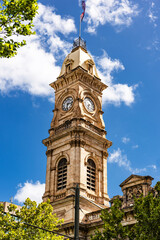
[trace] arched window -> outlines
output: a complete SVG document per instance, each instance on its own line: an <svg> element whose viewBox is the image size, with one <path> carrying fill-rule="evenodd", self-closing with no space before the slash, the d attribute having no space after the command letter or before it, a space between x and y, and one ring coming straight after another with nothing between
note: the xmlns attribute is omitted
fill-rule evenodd
<svg viewBox="0 0 160 240"><path fill-rule="evenodd" d="M96 170L96 166L93 160L89 159L88 158L87 165L87 188L91 190L95 191L95 182Z"/></svg>
<svg viewBox="0 0 160 240"><path fill-rule="evenodd" d="M67 180L67 160L64 158L60 160L58 165L58 169L57 184L57 190L60 190L66 188Z"/></svg>

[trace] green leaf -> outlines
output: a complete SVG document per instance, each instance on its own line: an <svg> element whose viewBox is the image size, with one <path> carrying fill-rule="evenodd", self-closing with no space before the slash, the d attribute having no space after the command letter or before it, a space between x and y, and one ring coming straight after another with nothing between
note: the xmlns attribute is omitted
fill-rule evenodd
<svg viewBox="0 0 160 240"><path fill-rule="evenodd" d="M38 206L35 201L31 201L28 197L25 202L23 207L19 210L17 210L15 205L11 204L8 208L8 213L4 215L3 208L3 204L0 204L0 239L7 240L11 239L12 240L23 240L34 239L38 240L47 239L56 240L60 240L65 239L62 237L57 235L34 227L35 226L46 229L47 230L54 231L58 230L57 224L58 225L62 224L62 220L58 220L56 216L56 215L51 214L53 213L53 209L49 201L44 203L40 203ZM14 212L14 217L13 215Z"/></svg>
<svg viewBox="0 0 160 240"><path fill-rule="evenodd" d="M35 31L33 31L33 26L34 28L33 22L32 24L34 18L37 13L38 7L37 0L2 0L2 4L0 4L0 33L3 32L3 45L1 41L0 50L0 57L3 58L8 58L16 55L19 47L26 45L25 39L21 42L12 41L11 42L10 37L16 34L17 35L21 35L26 36L30 35L35 34Z"/></svg>

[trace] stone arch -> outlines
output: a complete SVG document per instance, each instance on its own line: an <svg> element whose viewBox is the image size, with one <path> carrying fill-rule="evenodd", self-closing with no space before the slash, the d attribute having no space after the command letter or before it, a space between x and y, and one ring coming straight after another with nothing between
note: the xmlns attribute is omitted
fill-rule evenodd
<svg viewBox="0 0 160 240"><path fill-rule="evenodd" d="M86 185L87 183L87 189L91 190L95 192L96 190L96 165L94 161L94 159L93 161L90 157L87 161L87 174L86 179L87 177Z"/></svg>
<svg viewBox="0 0 160 240"><path fill-rule="evenodd" d="M73 99L75 102L76 96L76 92L78 92L74 89L73 88L69 89L67 87L67 89L63 91L63 92L58 98L56 101L56 105L55 108L57 108L57 106L61 106L61 105L63 101L64 100L66 100L64 99L70 95Z"/></svg>
<svg viewBox="0 0 160 240"><path fill-rule="evenodd" d="M66 153L62 153L58 154L58 155L55 160L52 166L52 168L56 170L58 166L59 161L63 158L66 158L67 162L67 165L71 164L70 163L70 158L68 154Z"/></svg>
<svg viewBox="0 0 160 240"><path fill-rule="evenodd" d="M98 109L99 108L100 109L101 108L101 104L97 96L93 90L89 89L86 89L82 91L81 94L81 98L83 99L87 96L91 97L91 98L96 104Z"/></svg>
<svg viewBox="0 0 160 240"><path fill-rule="evenodd" d="M61 158L58 163L57 172L57 191L61 190L66 188L67 184L67 159L65 158Z"/></svg>
<svg viewBox="0 0 160 240"><path fill-rule="evenodd" d="M97 158L92 155L94 154L88 154L85 158L84 160L84 164L87 165L88 159L92 159L94 162L96 166L96 169L98 169L98 160L96 159Z"/></svg>

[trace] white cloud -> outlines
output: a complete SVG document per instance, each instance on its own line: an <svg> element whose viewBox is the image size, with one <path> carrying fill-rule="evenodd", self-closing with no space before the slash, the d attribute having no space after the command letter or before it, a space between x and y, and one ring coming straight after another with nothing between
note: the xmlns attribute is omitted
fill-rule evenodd
<svg viewBox="0 0 160 240"><path fill-rule="evenodd" d="M63 18L55 13L55 9L52 7L48 7L43 5L39 3L39 15L35 18L34 23L36 32L39 33L40 36L44 38L51 52L55 54L60 52L58 51L62 51L65 56L71 48L71 44L63 39L63 40L56 34L60 33L64 35L64 36L68 36L72 32L76 33L76 29L74 21L72 18Z"/></svg>
<svg viewBox="0 0 160 240"><path fill-rule="evenodd" d="M118 147L118 149L113 151L110 155L108 159L108 162L111 163L117 163L120 167L123 166L128 169L129 167L130 169L130 162L128 160L126 155L122 155L122 153L120 149Z"/></svg>
<svg viewBox="0 0 160 240"><path fill-rule="evenodd" d="M42 96L47 96L52 94L49 84L53 81L52 76L56 76L59 74L60 68L56 65L56 61L54 57L51 53L48 53L42 48L40 43L37 37L31 37L27 45L20 49L18 55L13 58L0 60L0 88L1 92L6 92L18 89L29 93L33 95Z"/></svg>
<svg viewBox="0 0 160 240"><path fill-rule="evenodd" d="M37 34L34 36L27 37L27 45L19 49L18 55L16 57L9 59L0 59L0 93L7 93L16 90L20 90L35 96L47 97L50 101L54 101L54 95L53 90L49 87L49 83L55 81L60 72L60 63L71 49L71 44L65 40L65 36L76 31L75 25L73 19L68 17L64 18L56 14L54 8L49 7L39 4L39 14L35 19L34 23ZM102 57L95 57L95 61L99 71L99 74L102 79L109 87L104 91L103 98L103 102L111 103L115 105L120 105L122 102L129 106L135 101L135 95L134 91L137 86L130 86L120 83L114 84L112 74L120 70L124 70L123 64L117 59L111 59L104 50ZM61 33L61 39L58 34Z"/></svg>
<svg viewBox="0 0 160 240"><path fill-rule="evenodd" d="M150 165L140 169L141 168L134 168L131 166L131 162L128 159L126 154L123 154L123 153L119 147L117 150L113 150L112 154L111 152L108 158L108 163L115 163L120 167L124 167L125 169L133 174L139 174L143 172L147 172L149 169L150 168L154 169L152 170L157 170L157 166L153 164L154 165Z"/></svg>
<svg viewBox="0 0 160 240"><path fill-rule="evenodd" d="M25 182L23 186L21 184L18 186L19 188L15 196L14 195L14 199L18 201L18 203L22 203L29 197L32 201L36 201L38 203L42 202L42 195L44 194L45 188L45 184L41 184L38 180L36 183L28 182L29 181Z"/></svg>
<svg viewBox="0 0 160 240"><path fill-rule="evenodd" d="M125 69L122 63L117 59L111 59L105 51L103 51L103 55L99 57L95 57L95 60L97 64L99 71L100 71L99 74L103 80L109 84L110 83L111 83L113 78L112 78L111 74L115 71L123 70Z"/></svg>
<svg viewBox="0 0 160 240"><path fill-rule="evenodd" d="M156 7L154 2L151 2L151 5L148 11L148 15L150 22L154 24L155 28L157 26L156 21L158 18L156 15L156 12L155 11Z"/></svg>
<svg viewBox="0 0 160 240"><path fill-rule="evenodd" d="M114 26L120 27L123 26L129 26L132 22L133 17L137 16L138 14L138 6L135 4L128 0L107 0L109 1L103 0L87 0L86 3L86 21L88 24L88 32L92 33L96 33L96 28L100 25L105 25L103 24L109 23Z"/></svg>
<svg viewBox="0 0 160 240"><path fill-rule="evenodd" d="M39 4L39 11L38 9L39 15L35 18L34 22L36 29L43 34L52 35L56 33L60 32L66 35L67 33L67 35L74 31L75 32L76 32L76 28L73 19L68 17L64 18L63 18L55 13L55 9L52 7L46 6L40 3Z"/></svg>
<svg viewBox="0 0 160 240"><path fill-rule="evenodd" d="M154 169L152 170L157 170L157 167L154 163L153 165L149 165L148 167Z"/></svg>
<svg viewBox="0 0 160 240"><path fill-rule="evenodd" d="M128 106L130 106L135 100L135 96L134 92L135 88L134 86L129 86L126 84L115 84L110 86L109 87L109 88L104 91L104 102L106 102L114 104L117 106L118 106L123 102Z"/></svg>
<svg viewBox="0 0 160 240"><path fill-rule="evenodd" d="M133 145L132 148L135 149L139 148L139 145L137 144L135 145Z"/></svg>
<svg viewBox="0 0 160 240"><path fill-rule="evenodd" d="M113 72L120 70L124 70L125 69L123 65L118 59L114 59L114 60L109 57L105 51L104 51L102 56L100 57L95 57L95 61L97 66L98 72L99 75L103 82L109 86L103 93L103 103L108 102L106 103L111 103L117 106L119 106L122 102L129 106L135 101L135 94L134 92L137 86L137 85L128 86L127 84L123 84L119 83L115 84L113 81L113 75L112 77Z"/></svg>
<svg viewBox="0 0 160 240"><path fill-rule="evenodd" d="M122 137L122 141L125 145L126 144L130 141L130 138L124 137Z"/></svg>
<svg viewBox="0 0 160 240"><path fill-rule="evenodd" d="M147 46L146 49L150 51L152 50L159 51L160 51L160 41L157 37L150 43L151 44Z"/></svg>
<svg viewBox="0 0 160 240"><path fill-rule="evenodd" d="M134 174L143 173L141 172L145 172L148 170L145 168L140 169L136 168L132 168L131 166L131 162L128 159L126 154L123 154L120 148L117 148L119 149L113 151L109 156L108 159L108 163L117 163L119 167L123 167L130 172Z"/></svg>
<svg viewBox="0 0 160 240"><path fill-rule="evenodd" d="M150 11L148 15L149 18L151 22L155 22L157 20L157 16L155 16L153 12Z"/></svg>
<svg viewBox="0 0 160 240"><path fill-rule="evenodd" d="M59 33L67 35L71 33L76 31L75 25L73 19L69 18L63 18L59 15L56 14L53 8L47 7L39 3L39 15L36 17L34 22L37 33L35 36L26 37L27 45L19 49L18 55L13 58L9 59L0 59L0 93L6 93L13 90L21 90L29 93L33 95L42 96L53 97L53 92L49 86L49 83L53 82L60 72L60 68L57 62L59 55L64 56L70 50L71 44L65 41L60 39L57 33Z"/></svg>

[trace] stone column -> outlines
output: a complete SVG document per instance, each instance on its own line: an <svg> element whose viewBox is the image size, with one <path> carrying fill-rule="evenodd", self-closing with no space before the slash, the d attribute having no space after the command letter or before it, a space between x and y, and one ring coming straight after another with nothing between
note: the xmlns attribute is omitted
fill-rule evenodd
<svg viewBox="0 0 160 240"><path fill-rule="evenodd" d="M47 162L46 173L46 177L45 192L43 198L44 201L47 200L48 196L49 198L50 192L50 181L51 167L52 152L52 150L48 150L46 153L47 157Z"/></svg>

